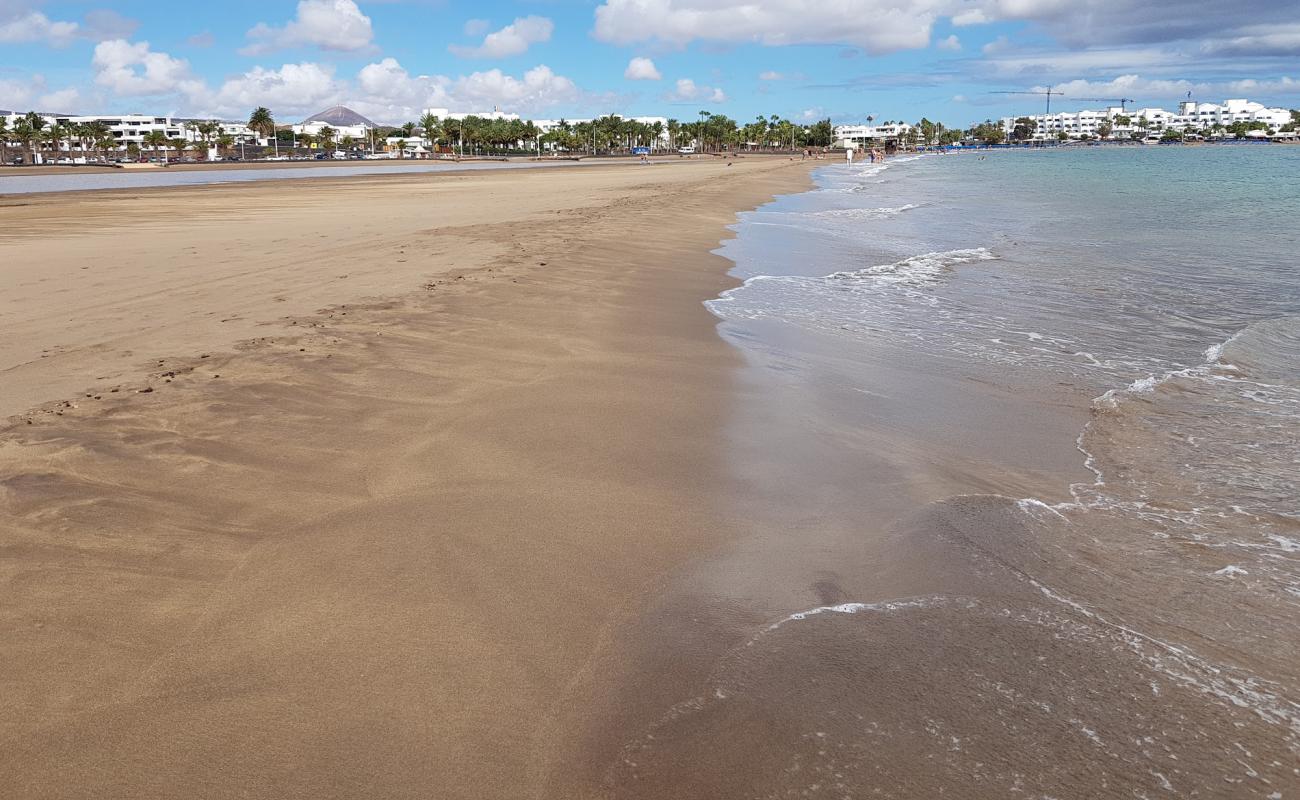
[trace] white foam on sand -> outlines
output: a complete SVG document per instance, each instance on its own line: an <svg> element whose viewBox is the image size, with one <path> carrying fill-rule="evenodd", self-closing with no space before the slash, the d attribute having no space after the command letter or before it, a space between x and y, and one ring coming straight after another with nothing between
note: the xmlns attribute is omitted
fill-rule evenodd
<svg viewBox="0 0 1300 800"><path fill-rule="evenodd" d="M767 631L774 631L786 623L805 620L811 617L824 614L856 614L868 612L880 612L885 613L907 609L931 607L950 604L954 598L942 596L928 596L873 603L848 603L818 607L794 613L768 626Z"/></svg>

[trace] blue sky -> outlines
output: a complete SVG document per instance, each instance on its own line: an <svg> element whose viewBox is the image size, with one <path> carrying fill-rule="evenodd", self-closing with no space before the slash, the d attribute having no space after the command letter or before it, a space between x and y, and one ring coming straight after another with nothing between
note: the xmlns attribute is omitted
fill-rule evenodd
<svg viewBox="0 0 1300 800"><path fill-rule="evenodd" d="M382 122L401 123L429 106L471 111L498 107L534 118L618 113L692 117L702 109L744 120L773 113L799 120L918 119L922 114L951 125L1041 109L1041 98L990 93L1052 86L1065 92L1061 108L1100 105L1081 98L1129 97L1141 104L1171 106L1190 92L1200 101L1244 97L1287 107L1300 107L1300 13L1293 2L1254 0L1249 5L1193 0L554 0L465 3L443 0L276 0L173 4L127 0L0 0L0 108L87 113L132 111L245 118L253 105L268 105L280 121L293 121L339 102Z"/></svg>

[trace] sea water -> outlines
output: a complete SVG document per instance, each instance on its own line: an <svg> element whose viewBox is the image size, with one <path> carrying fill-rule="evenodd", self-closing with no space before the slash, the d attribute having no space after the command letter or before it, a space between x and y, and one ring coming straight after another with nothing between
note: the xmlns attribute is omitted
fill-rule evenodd
<svg viewBox="0 0 1300 800"><path fill-rule="evenodd" d="M1040 748L1043 766L1071 761L1049 738L1061 726L1093 733L1083 739L1134 770L1110 773L1115 791L1172 785L1217 796L1268 797L1300 783L1300 502L1300 147L1227 145L1192 147L1103 147L896 157L882 164L830 164L814 172L815 188L743 215L723 249L742 284L707 302L725 338L783 384L782 416L790 418L790 393L805 400L802 424L809 438L859 425L890 428L888 414L858 417L818 398L849 385L867 402L896 392L880 363L961 377L950 385L993 386L1005 396L1048 397L1033 414L1073 413L1081 422L1068 434L1082 478L1064 476L1052 496L1022 496L997 484L1016 464L991 464L988 479L918 514L920 528L942 529L954 518L962 546L1002 571L994 592L1024 586L1043 606L981 596L927 600L924 613L908 603L840 597L833 603L774 615L765 636L793 636L788 620L839 626L841 639L880 614L912 615L927 633L895 633L882 621L866 639L904 647L938 629L957 647L963 633L988 623L982 645L999 640L1013 620L1052 627L1047 641L1088 642L1081 654L1051 672L1018 672L1007 665L1051 648L1014 635L990 668L1008 670L989 694L1038 692L1044 709L1083 699L1069 719L1056 718L988 748ZM982 453L955 450L924 461L937 476L947 458L978 464ZM1014 758L997 792L1020 785ZM1020 419L999 420L1002 435L1015 439ZM816 713L824 718L848 701L841 696ZM843 417L838 427L816 417L829 409ZM862 713L888 706L876 696ZM934 702L940 713L957 700ZM807 548L844 546L808 541Z"/></svg>

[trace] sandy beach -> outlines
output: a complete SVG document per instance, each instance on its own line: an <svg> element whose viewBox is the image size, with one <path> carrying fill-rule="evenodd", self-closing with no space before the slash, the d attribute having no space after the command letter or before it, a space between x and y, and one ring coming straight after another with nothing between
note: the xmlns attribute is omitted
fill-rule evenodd
<svg viewBox="0 0 1300 800"><path fill-rule="evenodd" d="M653 167L622 165L529 173L386 177L23 198L6 202L0 278L0 416L1 635L6 666L0 678L0 780L15 797L597 797L616 754L590 745L625 686L620 631L672 571L732 536L717 459L733 353L700 302L729 285L726 260L710 254L738 211L807 185L809 166L782 158Z"/></svg>
<svg viewBox="0 0 1300 800"><path fill-rule="evenodd" d="M1295 338L1271 319L1237 336L1232 320L1209 332L1226 362L1175 371L1121 349L1168 327L1165 319L1116 312L1112 286L1142 280L1155 296L1182 278L1121 271L1123 259L1063 264L1058 241L1001 226L1035 223L1062 195L1026 161L902 160L857 170L774 157L450 174L408 174L2 198L0 297L0 785L14 798L477 798L607 799L1141 797L1289 798L1298 782L1293 517L1212 507L1200 488L1224 485L1265 511L1288 502L1293 449L1273 414L1299 395L1271 373ZM1019 176L1026 190L997 196L1025 210L983 214L990 184ZM1225 276L1259 308L1285 293ZM1233 389L1249 377L1264 392L1243 397ZM1191 358L1209 359L1197 331Z"/></svg>

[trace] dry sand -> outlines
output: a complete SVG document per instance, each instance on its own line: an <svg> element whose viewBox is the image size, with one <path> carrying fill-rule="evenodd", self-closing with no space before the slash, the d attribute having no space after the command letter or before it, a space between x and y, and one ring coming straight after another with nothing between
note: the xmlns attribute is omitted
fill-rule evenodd
<svg viewBox="0 0 1300 800"><path fill-rule="evenodd" d="M725 261L709 253L739 210L807 185L808 165L775 158L646 168L632 165L458 176L395 176L23 198L5 203L0 305L0 565L0 785L9 797L596 797L612 764L588 743L619 697L619 635L672 571L732 536L718 454L734 355L699 302L727 285Z"/></svg>

